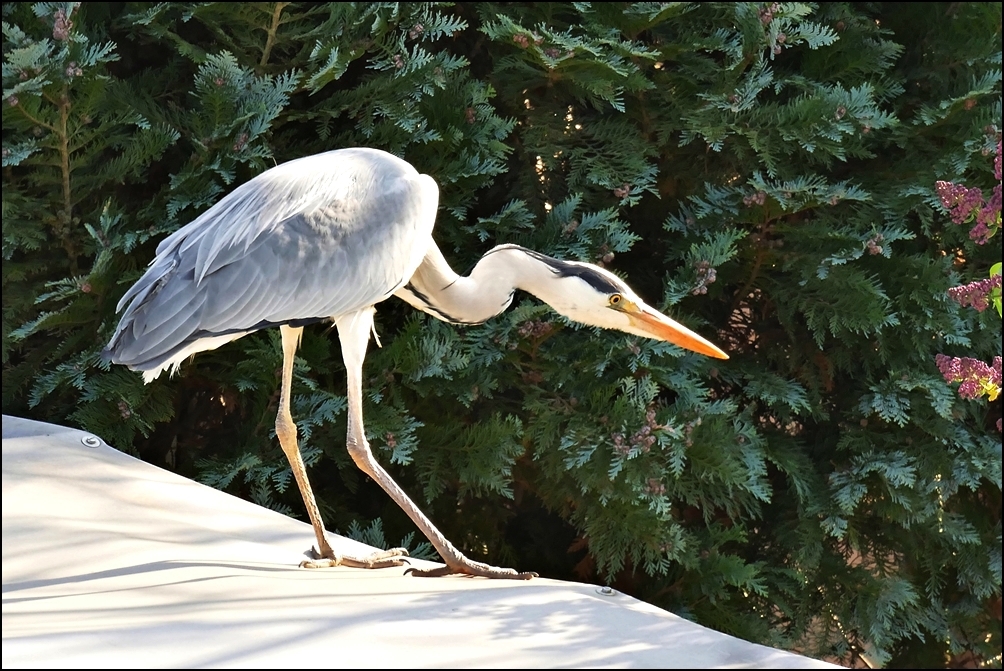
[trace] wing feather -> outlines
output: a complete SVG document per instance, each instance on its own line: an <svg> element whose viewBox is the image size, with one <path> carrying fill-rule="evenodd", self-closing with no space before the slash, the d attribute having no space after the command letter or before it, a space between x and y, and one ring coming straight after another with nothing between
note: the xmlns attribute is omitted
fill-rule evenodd
<svg viewBox="0 0 1004 671"><path fill-rule="evenodd" d="M439 193L432 178L419 175L407 162L377 150L351 149L328 152L282 164L237 188L209 210L161 242L149 270L124 296L118 308L125 311L106 352L112 360L142 371L168 364L176 353L198 351L192 344L204 340L219 343L221 335L249 332L269 325L327 319L366 307L384 299L409 280L429 247Z"/></svg>

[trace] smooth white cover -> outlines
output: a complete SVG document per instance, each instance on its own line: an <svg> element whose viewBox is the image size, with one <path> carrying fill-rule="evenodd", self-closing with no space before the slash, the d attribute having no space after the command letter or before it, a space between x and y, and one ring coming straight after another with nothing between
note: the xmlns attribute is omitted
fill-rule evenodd
<svg viewBox="0 0 1004 671"><path fill-rule="evenodd" d="M743 641L700 626L623 594L601 595L595 586L543 579L515 582L459 577L424 579L404 576L402 569L300 569L296 566L314 539L310 526L191 481L118 452L78 430L3 415L2 464L3 551L2 667L222 667L377 668L460 667L839 668L822 662ZM358 545L354 541L336 538L336 549Z"/></svg>

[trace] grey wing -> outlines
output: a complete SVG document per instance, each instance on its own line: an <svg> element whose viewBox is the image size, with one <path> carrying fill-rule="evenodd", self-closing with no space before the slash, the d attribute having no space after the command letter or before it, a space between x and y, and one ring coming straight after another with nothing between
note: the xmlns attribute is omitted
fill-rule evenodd
<svg viewBox="0 0 1004 671"><path fill-rule="evenodd" d="M278 324L300 325L352 312L385 299L410 279L430 242L439 192L434 182L395 157L370 150L345 150L319 155L337 159L337 164L313 162L277 175L270 171L244 185L193 222L163 241L150 268L123 298L119 308L129 303L106 352L112 361L143 371L161 369L178 357L216 346L227 339Z"/></svg>

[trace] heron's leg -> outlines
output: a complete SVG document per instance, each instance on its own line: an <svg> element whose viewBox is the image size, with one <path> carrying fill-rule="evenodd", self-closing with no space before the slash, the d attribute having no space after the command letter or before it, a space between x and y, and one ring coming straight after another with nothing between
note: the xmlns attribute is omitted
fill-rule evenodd
<svg viewBox="0 0 1004 671"><path fill-rule="evenodd" d="M496 567L470 560L449 542L375 459L365 437L362 408L362 367L373 321L373 308L366 309L336 319L347 376L348 417L347 436L347 448L355 464L382 487L420 529L446 562L446 567L428 570L408 569L416 576L437 576L457 573L495 578L518 579L530 579L538 574L528 572L520 573L512 569Z"/></svg>
<svg viewBox="0 0 1004 671"><path fill-rule="evenodd" d="M290 398L294 357L302 332L302 327L295 328L284 325L280 327L282 340L283 364L279 406L276 422L276 434L288 460L302 496L317 539L317 554L323 559L302 562L300 566L313 567L344 565L366 568L379 568L402 565L403 561L399 556L408 554L401 549L377 552L364 557L335 554L326 538L322 519L308 480L305 467L297 443L297 429L290 412Z"/></svg>

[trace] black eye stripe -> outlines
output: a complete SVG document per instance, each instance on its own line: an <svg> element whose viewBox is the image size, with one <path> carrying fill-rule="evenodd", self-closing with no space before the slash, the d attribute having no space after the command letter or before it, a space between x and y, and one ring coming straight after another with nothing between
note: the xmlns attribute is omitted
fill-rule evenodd
<svg viewBox="0 0 1004 671"><path fill-rule="evenodd" d="M546 256L535 251L519 247L523 252L547 265L555 274L561 277L576 277L584 281L599 292L607 294L621 293L624 289L613 282L606 276L587 266L568 262Z"/></svg>

